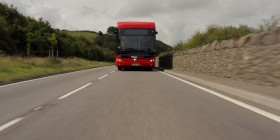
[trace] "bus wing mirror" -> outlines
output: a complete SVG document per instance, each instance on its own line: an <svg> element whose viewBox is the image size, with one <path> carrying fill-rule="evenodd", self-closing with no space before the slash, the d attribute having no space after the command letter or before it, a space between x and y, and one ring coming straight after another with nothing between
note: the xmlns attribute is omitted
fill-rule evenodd
<svg viewBox="0 0 280 140"><path fill-rule="evenodd" d="M117 34L118 34L118 30L115 30L114 33Z"/></svg>
<svg viewBox="0 0 280 140"><path fill-rule="evenodd" d="M155 34L158 34L157 30L156 32L155 30Z"/></svg>

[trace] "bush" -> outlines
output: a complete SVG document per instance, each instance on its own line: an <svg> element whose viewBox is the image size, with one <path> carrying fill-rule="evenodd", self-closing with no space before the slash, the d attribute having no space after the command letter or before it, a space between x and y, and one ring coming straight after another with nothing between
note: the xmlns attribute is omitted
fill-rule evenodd
<svg viewBox="0 0 280 140"><path fill-rule="evenodd" d="M209 25L206 30L205 32L199 32L201 31L196 32L193 36L184 43L183 44L179 43L175 46L175 49L178 50L190 49L196 47L211 43L217 40L218 41L226 40L234 38L238 38L240 37L248 34L254 32L254 29L249 27L246 25L240 25L239 27L235 27L231 26L222 27L218 25Z"/></svg>

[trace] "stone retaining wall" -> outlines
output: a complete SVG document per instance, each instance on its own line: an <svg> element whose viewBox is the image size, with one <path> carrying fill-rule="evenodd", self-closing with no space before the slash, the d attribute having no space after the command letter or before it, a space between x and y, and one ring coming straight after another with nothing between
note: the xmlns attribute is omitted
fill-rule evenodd
<svg viewBox="0 0 280 140"><path fill-rule="evenodd" d="M240 80L260 85L279 87L280 89L280 29L276 30L278 31L268 32L256 33L245 36L239 39L233 40L235 39L219 42L215 41L214 43L210 44L184 51L178 52L165 56L159 58L159 66L165 68L164 64L175 70L191 72L192 73L209 75L222 78L227 78L236 80Z"/></svg>

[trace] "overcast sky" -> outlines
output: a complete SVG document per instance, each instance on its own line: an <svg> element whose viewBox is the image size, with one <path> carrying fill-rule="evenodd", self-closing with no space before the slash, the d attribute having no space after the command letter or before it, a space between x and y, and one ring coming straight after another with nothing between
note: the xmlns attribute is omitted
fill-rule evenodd
<svg viewBox="0 0 280 140"><path fill-rule="evenodd" d="M261 23L263 19L269 19L271 16L280 14L280 0L0 0L6 3L15 5L19 11L25 15L37 18L43 17L44 19L49 21L54 28L74 30L89 30L105 32L109 26L116 26L116 21L155 21L159 33L157 38L170 45L174 45L180 41L184 41L191 37L194 32L204 30L209 24L228 25L232 25L236 26L240 24L244 24L257 27Z"/></svg>

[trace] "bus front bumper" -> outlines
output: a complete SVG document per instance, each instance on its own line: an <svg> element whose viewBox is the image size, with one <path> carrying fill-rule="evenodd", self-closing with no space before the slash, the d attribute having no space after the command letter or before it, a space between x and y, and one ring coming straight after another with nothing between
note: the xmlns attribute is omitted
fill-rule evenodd
<svg viewBox="0 0 280 140"><path fill-rule="evenodd" d="M116 67L155 67L155 62L116 62Z"/></svg>

